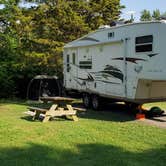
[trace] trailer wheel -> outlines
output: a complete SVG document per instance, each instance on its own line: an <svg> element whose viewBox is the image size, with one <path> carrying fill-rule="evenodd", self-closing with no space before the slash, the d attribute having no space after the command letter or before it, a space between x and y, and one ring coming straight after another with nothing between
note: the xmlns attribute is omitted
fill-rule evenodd
<svg viewBox="0 0 166 166"><path fill-rule="evenodd" d="M99 98L98 96L94 95L92 97L92 108L95 110L99 110L100 105Z"/></svg>
<svg viewBox="0 0 166 166"><path fill-rule="evenodd" d="M91 105L90 100L90 95L86 93L84 93L83 96L83 103L86 108L90 108L90 103Z"/></svg>
<svg viewBox="0 0 166 166"><path fill-rule="evenodd" d="M129 102L125 102L128 109L134 111L136 114L138 112L138 108L140 104L136 103Z"/></svg>

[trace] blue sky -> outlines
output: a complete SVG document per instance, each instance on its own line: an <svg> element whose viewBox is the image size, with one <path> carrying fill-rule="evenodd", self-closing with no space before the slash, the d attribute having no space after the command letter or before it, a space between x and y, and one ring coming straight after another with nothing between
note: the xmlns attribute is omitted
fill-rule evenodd
<svg viewBox="0 0 166 166"><path fill-rule="evenodd" d="M138 21L140 17L140 12L145 9L152 11L156 9L158 9L162 12L166 12L166 0L121 0L121 5L125 5L126 7L127 8L122 11L123 12L121 17L127 19L131 18L130 17L130 11L134 11L135 12L134 16L136 21Z"/></svg>

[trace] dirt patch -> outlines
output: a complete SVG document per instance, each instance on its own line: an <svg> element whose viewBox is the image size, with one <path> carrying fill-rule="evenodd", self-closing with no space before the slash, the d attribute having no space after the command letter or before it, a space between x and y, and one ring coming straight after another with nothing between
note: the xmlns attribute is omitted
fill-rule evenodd
<svg viewBox="0 0 166 166"><path fill-rule="evenodd" d="M166 130L166 111L162 116L150 118L149 119L145 119L139 120L139 121L147 124L156 126L161 128L165 128Z"/></svg>

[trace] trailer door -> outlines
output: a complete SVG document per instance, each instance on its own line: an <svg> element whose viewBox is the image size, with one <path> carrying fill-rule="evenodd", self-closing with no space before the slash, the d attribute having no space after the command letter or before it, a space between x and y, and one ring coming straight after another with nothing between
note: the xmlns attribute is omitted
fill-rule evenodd
<svg viewBox="0 0 166 166"><path fill-rule="evenodd" d="M72 78L71 82L72 86L71 84L72 89L77 89L77 84L76 80L78 76L78 53L77 49L73 49L71 52L71 73L70 71L71 75L71 80Z"/></svg>
<svg viewBox="0 0 166 166"><path fill-rule="evenodd" d="M66 88L71 89L77 89L77 84L75 80L76 80L77 76L78 69L77 68L78 63L77 60L77 49L70 49L72 50L68 50L66 54L66 71L63 73L66 73L65 82L66 86L65 84Z"/></svg>

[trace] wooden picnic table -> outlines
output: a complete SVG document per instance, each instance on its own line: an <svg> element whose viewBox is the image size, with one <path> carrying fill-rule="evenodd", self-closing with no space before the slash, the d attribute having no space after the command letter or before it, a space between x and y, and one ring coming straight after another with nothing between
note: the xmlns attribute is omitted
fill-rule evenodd
<svg viewBox="0 0 166 166"><path fill-rule="evenodd" d="M74 98L62 97L41 97L40 100L46 103L51 102L53 103L49 110L36 107L28 107L29 110L35 113L33 115L32 113L33 119L35 119L42 115L44 118L43 117L43 122L47 122L50 118L57 117L66 116L66 118L69 118L75 121L78 121L78 119L76 115L76 110L74 110L71 104L75 100Z"/></svg>

